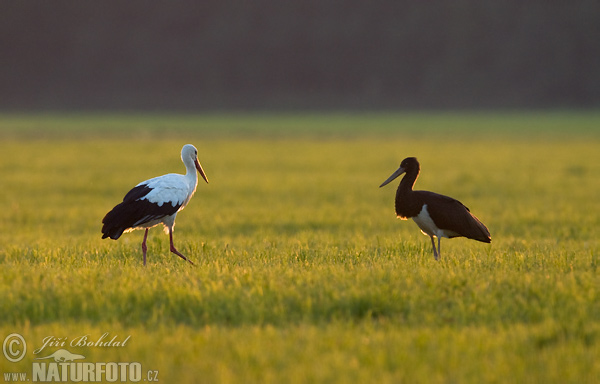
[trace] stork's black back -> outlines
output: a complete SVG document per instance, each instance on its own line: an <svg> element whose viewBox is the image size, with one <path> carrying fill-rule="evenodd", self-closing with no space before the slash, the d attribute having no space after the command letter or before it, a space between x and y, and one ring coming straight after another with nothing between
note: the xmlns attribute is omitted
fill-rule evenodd
<svg viewBox="0 0 600 384"><path fill-rule="evenodd" d="M416 200L420 200L427 205L429 214L434 223L441 229L454 232L456 234L449 234L448 237L451 238L460 236L479 241L489 243L491 242L491 237L488 228L475 216L470 212L469 208L464 205L459 201L447 196L427 191L414 191L413 195Z"/></svg>

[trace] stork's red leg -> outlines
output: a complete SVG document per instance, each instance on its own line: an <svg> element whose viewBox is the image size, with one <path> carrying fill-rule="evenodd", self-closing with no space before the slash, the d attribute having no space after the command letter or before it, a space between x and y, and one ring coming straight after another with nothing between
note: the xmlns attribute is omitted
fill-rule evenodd
<svg viewBox="0 0 600 384"><path fill-rule="evenodd" d="M146 242L149 229L150 228L146 228L142 244L143 258L143 264L145 267L146 263L146 257L147 249Z"/></svg>
<svg viewBox="0 0 600 384"><path fill-rule="evenodd" d="M173 229L169 228L170 246L170 251L183 259L187 261L191 264L194 265L194 263L188 259L176 249L173 243L173 239L172 230Z"/></svg>

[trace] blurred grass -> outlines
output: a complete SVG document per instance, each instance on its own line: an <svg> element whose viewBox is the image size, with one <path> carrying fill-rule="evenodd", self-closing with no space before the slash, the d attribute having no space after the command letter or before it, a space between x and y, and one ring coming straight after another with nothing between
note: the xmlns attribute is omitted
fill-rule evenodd
<svg viewBox="0 0 600 384"><path fill-rule="evenodd" d="M203 139L220 138L284 138L288 137L331 138L363 138L367 136L388 136L417 138L431 136L454 137L464 139L473 136L480 138L496 138L516 133L520 139L529 138L584 136L598 137L600 112L593 110L559 110L555 111L472 112L448 111L420 112L383 112L291 113L261 113L257 112L185 114L147 113L142 114L76 113L0 114L0 137L11 138L46 139L51 138L85 139L115 137L120 139L127 137L139 140L145 139L198 137Z"/></svg>
<svg viewBox="0 0 600 384"><path fill-rule="evenodd" d="M257 116L5 116L0 119L0 207L6 220L0 221L0 300L2 335L20 331L35 344L45 336L115 333L132 335L132 343L122 350L92 348L80 351L90 361L141 361L146 369L159 369L162 382L326 382L500 382L509 377L517 382L591 382L600 375L600 328L598 232L600 205L599 115L567 112L543 114L464 114ZM125 235L117 242L100 239L100 219L138 181L169 172L183 172L178 152L187 141L196 145L210 184L201 183L191 204L178 215L174 243L198 265L193 269L168 252L168 239L158 228L150 231L148 268L141 267L141 231ZM493 242L489 245L462 239L442 240L442 262L433 261L429 242L412 222L396 221L393 209L394 187L378 188L405 156L418 156L423 170L416 187L450 195L464 202L491 230ZM30 368L33 355L18 365L0 359L0 371Z"/></svg>

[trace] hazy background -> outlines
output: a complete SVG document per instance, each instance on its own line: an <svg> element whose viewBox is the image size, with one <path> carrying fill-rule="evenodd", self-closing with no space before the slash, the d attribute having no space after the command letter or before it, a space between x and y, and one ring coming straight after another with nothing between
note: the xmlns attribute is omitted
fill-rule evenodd
<svg viewBox="0 0 600 384"><path fill-rule="evenodd" d="M600 104L600 0L553 1L521 0L388 1L274 0L235 1L231 0L127 1L28 1L0 1L0 110L8 111L51 110L162 110L185 111L257 109L268 110L329 109L530 108L597 108Z"/></svg>

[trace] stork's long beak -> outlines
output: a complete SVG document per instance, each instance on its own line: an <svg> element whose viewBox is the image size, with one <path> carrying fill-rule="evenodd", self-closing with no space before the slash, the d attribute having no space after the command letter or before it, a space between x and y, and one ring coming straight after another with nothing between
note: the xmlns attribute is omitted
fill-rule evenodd
<svg viewBox="0 0 600 384"><path fill-rule="evenodd" d="M380 185L380 188L386 185L405 172L405 169L402 167L400 167L387 179Z"/></svg>
<svg viewBox="0 0 600 384"><path fill-rule="evenodd" d="M206 182L206 183L210 183L209 182L203 169L202 168L202 167L197 159L194 160L195 166L196 168L199 173Z"/></svg>

